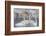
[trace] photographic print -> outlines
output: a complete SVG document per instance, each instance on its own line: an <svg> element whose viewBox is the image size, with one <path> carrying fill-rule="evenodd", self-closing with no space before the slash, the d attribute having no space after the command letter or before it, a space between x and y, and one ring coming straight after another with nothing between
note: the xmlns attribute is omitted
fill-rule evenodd
<svg viewBox="0 0 46 36"><path fill-rule="evenodd" d="M39 9L30 9L26 8L28 9L20 8L14 8L14 27L38 27L39 25Z"/></svg>
<svg viewBox="0 0 46 36"><path fill-rule="evenodd" d="M26 2L14 1L5 1L5 17L6 15L5 20L5 35L12 35L25 34L29 34L40 33L44 33L45 31L45 10L44 3L40 3L30 2Z"/></svg>
<svg viewBox="0 0 46 36"><path fill-rule="evenodd" d="M16 5L11 5L11 31L22 31L35 30L41 30L42 28L41 29L42 25L42 10L41 12L42 8L41 6L28 6Z"/></svg>

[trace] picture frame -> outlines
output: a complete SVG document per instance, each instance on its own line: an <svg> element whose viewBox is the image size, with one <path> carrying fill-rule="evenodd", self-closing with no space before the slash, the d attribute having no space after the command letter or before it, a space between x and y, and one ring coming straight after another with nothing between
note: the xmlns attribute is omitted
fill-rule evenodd
<svg viewBox="0 0 46 36"><path fill-rule="evenodd" d="M18 35L18 34L34 34L34 33L44 33L45 32L45 4L44 3L36 3L36 2L5 1L5 35ZM29 25L29 22L31 24L31 21L33 25L31 26L30 27L28 26ZM38 19L36 19L38 21L35 23L34 20L35 20L35 18L38 18ZM30 18L27 18L29 16L27 15L28 13L31 14L29 15L30 16ZM34 15L33 14L35 14L35 16L38 15L38 16L33 18ZM22 25L22 23L24 24L27 24L28 23L28 25ZM37 24L36 23L38 23L39 26L36 26ZM34 23L36 24L35 26L33 26L34 25ZM19 24L19 25L16 25L16 24ZM21 22L19 21L22 20ZM22 14L24 14L23 16ZM33 16L31 17L31 15ZM16 18L16 20L14 18ZM32 17L33 19L31 19ZM32 22L32 20L34 21ZM15 9L13 10L13 9ZM34 11L32 12L32 11ZM13 12L15 12L13 13ZM22 13L20 14L20 13ZM25 13L27 13L25 14ZM17 20L19 20L17 21ZM14 21L16 21L14 22ZM21 22L23 22L21 23ZM23 13L24 12L24 13ZM15 16L15 17L14 16ZM26 16L27 16L27 17ZM14 18L13 17L14 17ZM20 18L21 17L21 18ZM22 19L23 19L23 20ZM33 20L34 19L34 20ZM15 23L15 24L14 24ZM19 23L20 23L20 24ZM14 26L15 25L15 26Z"/></svg>

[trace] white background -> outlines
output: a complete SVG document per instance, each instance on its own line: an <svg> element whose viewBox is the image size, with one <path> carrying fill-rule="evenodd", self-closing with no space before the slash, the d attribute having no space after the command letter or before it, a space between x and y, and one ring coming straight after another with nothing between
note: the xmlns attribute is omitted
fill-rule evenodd
<svg viewBox="0 0 46 36"><path fill-rule="evenodd" d="M0 0L0 36L5 36L5 1L4 0ZM40 33L40 34L24 34L24 35L14 35L14 36L46 36L46 33ZM20 1L28 1L28 2L40 2L40 3L43 3L43 2L46 3L46 0L20 0ZM46 4L45 4L45 15L46 15ZM46 29L45 29L45 32L46 32ZM46 16L45 17L46 18ZM46 19L45 20L46 20ZM46 27L45 27L46 28ZM13 35L12 36L13 36Z"/></svg>

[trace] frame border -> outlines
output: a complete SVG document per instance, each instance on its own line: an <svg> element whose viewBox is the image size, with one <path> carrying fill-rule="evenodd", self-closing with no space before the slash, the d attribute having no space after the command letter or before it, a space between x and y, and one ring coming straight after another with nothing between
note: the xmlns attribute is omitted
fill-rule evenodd
<svg viewBox="0 0 46 36"><path fill-rule="evenodd" d="M42 3L30 2L26 2L14 1L5 1L5 35L12 35L25 34L29 34L40 33L44 33L45 31L45 5L46 4ZM21 31L11 32L10 29L10 20L11 16L10 5L22 5L35 6L42 6L42 30L38 30L30 31Z"/></svg>

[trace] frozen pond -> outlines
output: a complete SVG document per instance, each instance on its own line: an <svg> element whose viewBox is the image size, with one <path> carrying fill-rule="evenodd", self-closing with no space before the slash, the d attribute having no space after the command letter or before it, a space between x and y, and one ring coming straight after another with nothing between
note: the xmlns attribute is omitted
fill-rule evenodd
<svg viewBox="0 0 46 36"><path fill-rule="evenodd" d="M39 15L38 11L40 10L36 9L21 9L18 8L14 9L14 27L35 27L39 26Z"/></svg>

